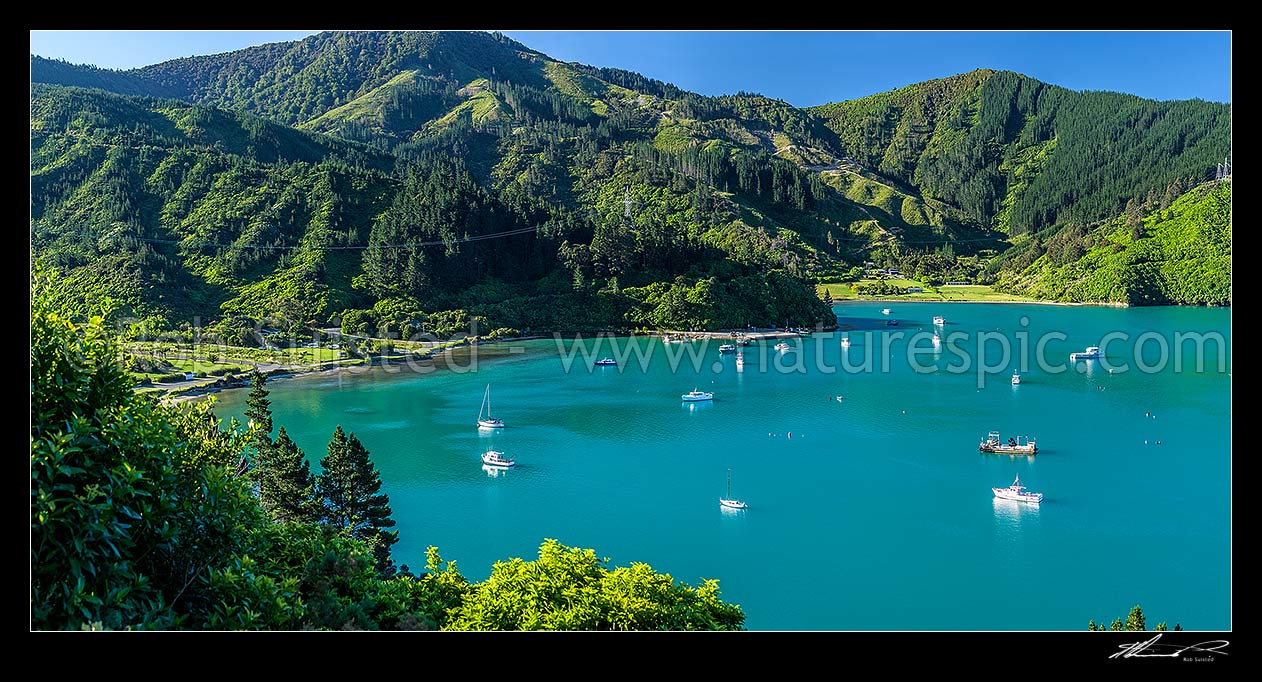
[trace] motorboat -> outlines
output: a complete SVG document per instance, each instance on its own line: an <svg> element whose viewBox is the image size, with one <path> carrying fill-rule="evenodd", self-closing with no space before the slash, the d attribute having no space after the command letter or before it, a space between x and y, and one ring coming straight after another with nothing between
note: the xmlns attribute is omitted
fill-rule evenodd
<svg viewBox="0 0 1262 682"><path fill-rule="evenodd" d="M594 362L594 365L599 366L616 366L617 362L611 358L605 357Z"/></svg>
<svg viewBox="0 0 1262 682"><path fill-rule="evenodd" d="M1099 347L1093 346L1088 346L1085 351L1077 352L1072 352L1069 357L1071 361L1081 360L1098 359L1102 357L1102 355Z"/></svg>
<svg viewBox="0 0 1262 682"><path fill-rule="evenodd" d="M1017 475L1013 484L1007 487L992 487L993 494L997 498L1037 504L1041 502L1044 496L1043 493L1032 492L1027 490L1020 482L1019 475Z"/></svg>
<svg viewBox="0 0 1262 682"><path fill-rule="evenodd" d="M774 348L775 350L782 351L790 350L792 347L791 345L785 342L782 342L775 345Z"/></svg>
<svg viewBox="0 0 1262 682"><path fill-rule="evenodd" d="M736 349L736 346L732 344L721 344L718 351L722 354L730 353L734 353Z"/></svg>
<svg viewBox="0 0 1262 682"><path fill-rule="evenodd" d="M1019 385L1021 382L1020 375L1015 370L1011 379L1012 385Z"/></svg>
<svg viewBox="0 0 1262 682"><path fill-rule="evenodd" d="M507 468L515 466L515 462L512 458L506 457L504 453L500 451L490 450L482 454L481 458L484 465L492 467Z"/></svg>
<svg viewBox="0 0 1262 682"><path fill-rule="evenodd" d="M933 316L933 324L939 326L944 326L945 322L944 316Z"/></svg>
<svg viewBox="0 0 1262 682"><path fill-rule="evenodd" d="M713 400L713 392L703 392L699 391L694 388L694 390L681 395L681 399L686 402L691 402L708 401Z"/></svg>

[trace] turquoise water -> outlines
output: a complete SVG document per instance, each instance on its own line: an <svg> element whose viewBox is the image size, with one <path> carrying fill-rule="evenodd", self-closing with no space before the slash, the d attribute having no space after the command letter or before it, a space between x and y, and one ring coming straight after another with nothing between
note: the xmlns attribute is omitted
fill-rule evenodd
<svg viewBox="0 0 1262 682"><path fill-rule="evenodd" d="M863 303L836 305L843 332L803 338L799 352L776 353L769 343L747 348L744 373L710 344L696 370L687 360L674 370L666 353L688 350L640 339L649 361L593 370L580 354L567 374L554 339L479 349L476 371L384 372L272 382L273 413L317 467L335 424L361 438L381 473L400 535L395 561L421 569L427 545L434 545L471 580L484 580L496 560L534 557L544 537L594 550L617 566L639 560L688 583L719 578L723 598L741 605L753 630L1084 630L1089 619L1110 621L1140 603L1152 625L1163 619L1192 630L1231 628L1230 311L1226 309L1066 307L1010 304ZM1033 349L1048 331L1066 335L1044 345L1048 361L1066 366L1068 355L1119 331L1131 338L1106 345L1107 358L1058 373L1032 362L1014 388L998 336ZM977 443L989 431L1036 436L1041 450L1034 458L978 454ZM1183 343L1181 371L1160 364L1162 342L1172 349L1175 332L1219 333L1227 349L1206 342L1203 371L1197 373L1194 342ZM881 353L882 335L932 330L931 317L946 316L941 352L922 339L919 372L906 360L907 338L895 340ZM1025 485L1046 495L1039 506L995 500L989 488L1009 485L1018 473ZM508 424L502 431L481 434L473 424L487 383L491 383L494 414ZM482 468L478 455L492 446L517 459L518 467L492 476ZM853 339L846 355L856 362L873 350L873 372L840 370L840 334ZM220 415L241 417L246 394L234 390L220 395ZM730 467L733 494L749 503L747 512L720 510ZM683 404L678 397L695 387L716 393L714 403ZM1135 339L1150 331L1138 358L1152 373L1138 369ZM978 358L993 368L979 387ZM995 334L978 354L977 333ZM606 344L590 358L613 354ZM957 372L967 358L975 370Z"/></svg>

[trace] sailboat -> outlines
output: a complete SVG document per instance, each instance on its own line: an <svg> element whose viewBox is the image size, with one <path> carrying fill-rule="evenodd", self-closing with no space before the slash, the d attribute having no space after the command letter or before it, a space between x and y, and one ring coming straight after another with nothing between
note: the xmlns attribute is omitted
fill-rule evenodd
<svg viewBox="0 0 1262 682"><path fill-rule="evenodd" d="M728 470L728 479L727 498L720 498L720 506L733 509L746 509L748 504L738 499L732 498L731 494L730 473L730 467Z"/></svg>
<svg viewBox="0 0 1262 682"><path fill-rule="evenodd" d="M489 395L490 387L488 383L485 391L481 409L479 413L478 424L479 428L504 428L504 424L502 420L491 416L490 400Z"/></svg>

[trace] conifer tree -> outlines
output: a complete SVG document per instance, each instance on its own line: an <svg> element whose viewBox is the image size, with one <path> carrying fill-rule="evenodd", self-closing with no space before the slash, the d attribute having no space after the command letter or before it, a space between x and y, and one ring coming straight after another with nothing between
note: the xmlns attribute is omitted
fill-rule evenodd
<svg viewBox="0 0 1262 682"><path fill-rule="evenodd" d="M265 388L266 376L256 369L251 375L251 389L247 398L247 408L244 414L252 426L258 426L256 434L250 445L258 452L271 445L271 435L273 424L270 406L269 391Z"/></svg>
<svg viewBox="0 0 1262 682"><path fill-rule="evenodd" d="M258 479L260 503L278 523L294 522L315 523L320 520L320 511L315 493L315 477L310 470L310 466L301 450L289 437L282 425L275 441L270 447L265 467L260 470Z"/></svg>
<svg viewBox="0 0 1262 682"><path fill-rule="evenodd" d="M370 547L377 560L377 569L384 574L393 574L395 570L390 554L390 546L398 541L398 532L385 530L395 525L387 495L380 493L382 483L378 471L372 463L367 450L353 434L347 435L338 425L328 446L328 455L320 462L324 472L317 478L317 494L320 501L323 521L346 535L362 540Z"/></svg>

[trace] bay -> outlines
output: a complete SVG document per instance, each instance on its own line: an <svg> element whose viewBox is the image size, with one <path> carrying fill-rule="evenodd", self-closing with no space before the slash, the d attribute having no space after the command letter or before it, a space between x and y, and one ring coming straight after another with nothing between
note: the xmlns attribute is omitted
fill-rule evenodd
<svg viewBox="0 0 1262 682"><path fill-rule="evenodd" d="M640 561L690 584L718 578L723 599L740 604L752 630L1084 630L1089 619L1109 621L1141 603L1151 626L1162 620L1191 629L1231 629L1231 444L1230 309L1124 308L1033 305L847 302L835 306L842 330L790 341L794 350L778 352L768 342L746 347L743 373L712 343L664 346L656 339L635 339L646 356L621 358L618 367L591 367L591 360L627 348L628 338L610 339L565 363L572 341L549 339L479 347L474 367L418 373L400 367L270 382L274 420L304 449L316 470L335 425L355 433L372 453L398 524L395 560L420 571L430 544L472 581L484 579L497 559L534 558L544 537L593 550L616 566ZM979 454L977 444L990 431L1037 437L1039 454L1031 458ZM994 500L990 487L1010 485L1016 477L1046 498L1037 506ZM487 383L503 430L479 431L474 422ZM517 459L512 470L487 472L478 456L491 447ZM218 415L242 418L245 391L218 395ZM731 468L732 494L750 504L742 513L719 508ZM1105 345L1105 360L1068 363L1068 352ZM682 403L679 395L695 388L716 394L713 403ZM931 341L934 315L946 316L937 353ZM859 365L870 351L872 368L847 371L840 359ZM1200 372L1195 339L1175 339L1190 332L1203 335ZM1019 386L1009 383L1014 366L1022 371ZM1043 367L1032 355L1042 339ZM925 352L908 356L909 343Z"/></svg>

